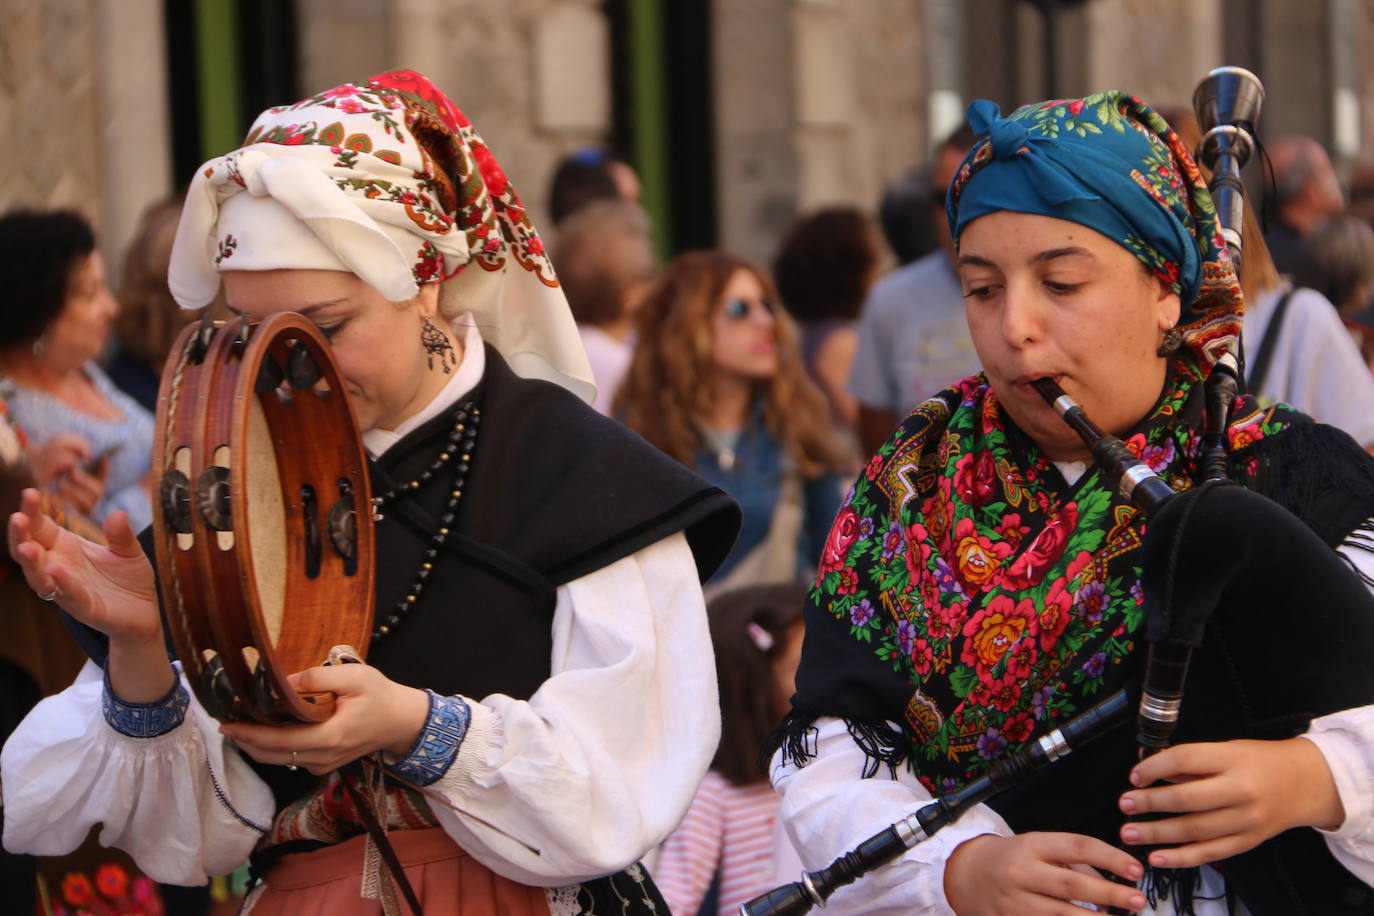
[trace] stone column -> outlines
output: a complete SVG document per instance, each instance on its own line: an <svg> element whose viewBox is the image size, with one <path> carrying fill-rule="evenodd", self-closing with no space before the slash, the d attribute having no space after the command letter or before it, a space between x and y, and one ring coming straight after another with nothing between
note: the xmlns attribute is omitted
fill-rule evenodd
<svg viewBox="0 0 1374 916"><path fill-rule="evenodd" d="M313 93L349 80L358 79L396 65L394 26L390 0L295 0L298 17L300 83L301 93Z"/></svg>
<svg viewBox="0 0 1374 916"><path fill-rule="evenodd" d="M1294 3L1287 0L1257 0L1255 7L1259 17L1262 68L1258 74L1266 88L1265 110L1262 114L1260 129L1265 141L1292 133L1306 134L1329 146L1333 131L1331 98L1330 41L1328 3Z"/></svg>
<svg viewBox="0 0 1374 916"><path fill-rule="evenodd" d="M595 0L564 0L557 3L533 25L533 44L535 117L539 128L592 138L604 138L610 130L610 55L608 23Z"/></svg>
<svg viewBox="0 0 1374 916"><path fill-rule="evenodd" d="M149 205L171 195L172 167L163 10L161 0L99 0L97 14L99 41L98 120L101 216L98 228L107 256L107 269L113 286L118 284L124 253L137 228L139 217Z"/></svg>
<svg viewBox="0 0 1374 916"><path fill-rule="evenodd" d="M922 0L871 0L861 3L832 0L717 0L713 8L714 78L720 246L765 264L771 259L782 234L795 217L823 206L851 205L872 213L885 185L925 160L927 101Z"/></svg>
<svg viewBox="0 0 1374 916"><path fill-rule="evenodd" d="M1361 153L1360 64L1360 34L1361 11L1356 0L1329 0L1328 27L1330 82L1330 102L1332 113L1332 134L1330 140L1330 148L1334 162L1349 161Z"/></svg>
<svg viewBox="0 0 1374 916"><path fill-rule="evenodd" d="M299 0L303 87L309 92L385 69L408 68L424 73L453 98L491 147L542 230L549 228L545 200L548 181L558 157L577 147L606 141L610 118L609 43L605 18L596 0L504 0L494 3L472 0Z"/></svg>
<svg viewBox="0 0 1374 916"><path fill-rule="evenodd" d="M791 56L793 109L795 113L794 140L799 167L796 201L797 216L824 206L854 203L853 195L867 183L856 160L856 130L862 118L856 84L856 58L860 55L854 10L832 0L798 0L791 10L792 40ZM772 232L769 239L758 239L759 258L771 258L773 251L765 242L777 243Z"/></svg>
<svg viewBox="0 0 1374 916"><path fill-rule="evenodd" d="M773 243L796 213L799 158L792 138L794 94L789 0L714 0L712 11L713 72L708 81L714 96L719 246L759 261L768 259Z"/></svg>
<svg viewBox="0 0 1374 916"><path fill-rule="evenodd" d="M1073 40L1080 41L1086 57L1086 84L1081 91L1120 89L1136 95L1153 105L1190 104L1194 87L1206 72L1222 64L1221 0L1095 0L1084 7L1087 28L1080 39L1061 36L1061 46Z"/></svg>
<svg viewBox="0 0 1374 916"><path fill-rule="evenodd" d="M929 88L927 92L927 123L925 151L929 154L937 143L954 131L963 121L968 100L964 77L966 72L964 55L965 47L964 18L959 0L924 0L924 54L927 64Z"/></svg>
<svg viewBox="0 0 1374 916"><path fill-rule="evenodd" d="M100 194L102 149L97 82L99 75L98 8L95 0L5 0L0 5L0 121L8 131L7 154L0 157L0 211L20 206L36 208L74 208L89 217L98 230L102 224L103 208Z"/></svg>
<svg viewBox="0 0 1374 916"><path fill-rule="evenodd" d="M1357 92L1360 105L1360 158L1366 162L1374 162L1374 3L1366 2L1359 5L1356 21L1358 57L1356 64L1357 80Z"/></svg>

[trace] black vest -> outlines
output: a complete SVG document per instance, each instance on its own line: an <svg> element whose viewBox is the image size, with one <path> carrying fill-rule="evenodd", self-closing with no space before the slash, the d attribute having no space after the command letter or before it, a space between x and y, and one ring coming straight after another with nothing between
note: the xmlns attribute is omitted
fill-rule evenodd
<svg viewBox="0 0 1374 916"><path fill-rule="evenodd" d="M445 552L437 558L426 591L398 629L368 649L368 662L400 684L478 699L496 692L525 700L550 676L551 630L557 587L625 557L675 532L684 531L704 582L729 552L739 527L739 510L731 499L615 421L602 416L560 385L517 377L489 345L482 382L464 398L482 411L470 471ZM439 472L429 485L388 506L377 526L376 613L384 616L405 595L437 529L451 488L448 473ZM399 440L371 467L375 494L417 477L445 445L457 404ZM278 766L254 765L283 806L303 794L315 777Z"/></svg>

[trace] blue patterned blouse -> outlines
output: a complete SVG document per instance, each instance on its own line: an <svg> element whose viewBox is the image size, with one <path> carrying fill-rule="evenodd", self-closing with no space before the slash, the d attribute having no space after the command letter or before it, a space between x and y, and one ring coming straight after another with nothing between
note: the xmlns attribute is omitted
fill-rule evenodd
<svg viewBox="0 0 1374 916"><path fill-rule="evenodd" d="M91 516L98 523L114 510L127 511L132 529L137 533L152 523L151 501L140 483L150 468L154 429L154 416L114 385L96 364L90 362L84 370L91 381L123 416L117 420L101 419L77 410L44 391L21 385L6 377L0 377L0 394L8 403L11 416L26 433L33 448L40 449L55 435L62 432L77 433L89 442L94 457L111 450L105 494Z"/></svg>

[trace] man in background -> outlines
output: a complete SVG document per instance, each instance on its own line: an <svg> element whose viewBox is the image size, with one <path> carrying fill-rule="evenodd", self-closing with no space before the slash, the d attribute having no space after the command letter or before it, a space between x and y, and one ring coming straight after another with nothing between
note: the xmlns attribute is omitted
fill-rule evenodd
<svg viewBox="0 0 1374 916"><path fill-rule="evenodd" d="M1300 135L1288 135L1275 142L1269 151L1274 171L1276 219L1270 226L1265 239L1278 271L1291 277L1297 286L1321 289L1326 285L1320 261L1313 252L1308 238L1313 229L1326 219L1342 212L1345 206L1344 196L1330 159L1322 146L1312 138Z"/></svg>
<svg viewBox="0 0 1374 916"><path fill-rule="evenodd" d="M859 402L859 438L865 454L872 454L886 440L897 423L922 400L981 368L966 325L962 288L954 268L955 253L945 214L945 191L976 137L966 124L941 143L932 162L927 218L940 242L938 249L885 275L871 289L858 321L859 343L848 386Z"/></svg>
<svg viewBox="0 0 1374 916"><path fill-rule="evenodd" d="M596 147L588 147L573 152L561 159L550 182L549 207L553 225L558 225L563 219L595 200L620 200L634 204L640 201L640 184L635 170L621 158L607 149Z"/></svg>

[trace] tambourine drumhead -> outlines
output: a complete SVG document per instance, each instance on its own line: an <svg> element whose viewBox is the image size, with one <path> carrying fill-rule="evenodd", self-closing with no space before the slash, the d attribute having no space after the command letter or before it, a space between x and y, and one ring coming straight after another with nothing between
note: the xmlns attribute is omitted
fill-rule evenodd
<svg viewBox="0 0 1374 916"><path fill-rule="evenodd" d="M301 697L289 688L285 676L323 662L333 646L347 644L365 652L372 623L373 542L367 465L355 419L326 342L307 318L282 312L251 328L242 318L218 328L202 327L184 333L167 364L159 404L157 453L166 470L155 522L161 588L170 630L201 700L216 717L272 722L326 717L325 697Z"/></svg>
<svg viewBox="0 0 1374 916"><path fill-rule="evenodd" d="M286 555L286 520L278 466L270 429L257 396L249 400L247 433L242 451L248 528L254 533L250 543L252 571L256 581L259 610L267 638L272 646L280 643L284 620L286 583L284 559Z"/></svg>
<svg viewBox="0 0 1374 916"><path fill-rule="evenodd" d="M241 567L244 595L253 614L249 617L259 649L272 659L272 669L289 674L322 663L333 645L346 644L365 651L372 626L373 545L367 465L355 419L325 340L308 320L293 315L294 325L273 319L257 332L244 357L248 364L260 345L262 365L276 364L266 377L286 379L273 389L262 383L262 373L253 385L241 379L234 418L242 458L231 474L235 490L248 496L234 503L235 521L246 526L250 547L249 566ZM279 463L275 487L257 458L270 452ZM352 546L352 557L335 536L342 534ZM266 542L258 544L259 522ZM337 434L344 427L350 432L346 439Z"/></svg>

